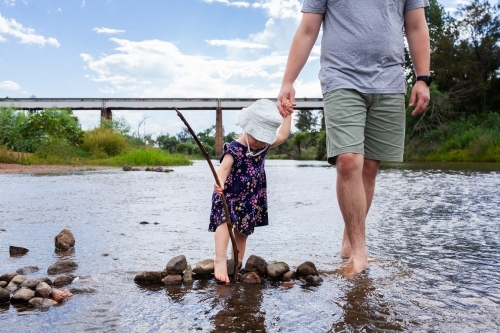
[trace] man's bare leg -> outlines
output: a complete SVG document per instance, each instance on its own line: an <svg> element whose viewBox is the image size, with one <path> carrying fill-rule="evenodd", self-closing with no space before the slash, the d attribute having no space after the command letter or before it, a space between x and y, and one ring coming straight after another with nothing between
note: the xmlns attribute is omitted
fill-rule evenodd
<svg viewBox="0 0 500 333"><path fill-rule="evenodd" d="M364 155L360 154L346 153L338 156L336 165L337 173L337 196L345 224L346 233L351 247L351 254L349 263L341 273L347 276L352 276L362 271L368 267L366 244L366 229L365 222L367 210L367 203L363 180Z"/></svg>
<svg viewBox="0 0 500 333"><path fill-rule="evenodd" d="M376 177L378 173L378 169L381 162L377 160L364 159L363 172L363 183L365 192L366 200L366 216L371 206L374 193L376 181ZM351 247L345 226L344 228L340 256L344 259L348 259L352 256L352 251Z"/></svg>
<svg viewBox="0 0 500 333"><path fill-rule="evenodd" d="M214 275L217 280L226 283L230 282L227 271L227 251L228 243L230 238L228 229L226 223L223 223L217 227L215 234L215 249L216 257L214 263Z"/></svg>

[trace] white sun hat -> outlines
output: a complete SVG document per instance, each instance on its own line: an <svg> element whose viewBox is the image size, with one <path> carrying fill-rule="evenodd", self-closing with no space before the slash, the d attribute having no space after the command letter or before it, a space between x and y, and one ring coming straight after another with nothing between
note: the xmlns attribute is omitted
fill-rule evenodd
<svg viewBox="0 0 500 333"><path fill-rule="evenodd" d="M270 144L275 142L277 129L279 128L282 123L282 119L275 103L267 99L259 99L248 107L241 110L238 119L238 123L246 133L255 138L256 140Z"/></svg>

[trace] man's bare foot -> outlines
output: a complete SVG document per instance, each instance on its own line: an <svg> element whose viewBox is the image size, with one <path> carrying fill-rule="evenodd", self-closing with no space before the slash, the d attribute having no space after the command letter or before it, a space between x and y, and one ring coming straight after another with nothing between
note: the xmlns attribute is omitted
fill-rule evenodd
<svg viewBox="0 0 500 333"><path fill-rule="evenodd" d="M355 262L353 258L350 258L349 260L344 263L337 269L333 272L347 278L351 278L360 273L369 267L369 265L367 261L366 260L362 260L357 262Z"/></svg>
<svg viewBox="0 0 500 333"><path fill-rule="evenodd" d="M219 259L214 260L214 275L216 279L217 280L224 283L228 283L230 282L227 271L227 259L223 258Z"/></svg>

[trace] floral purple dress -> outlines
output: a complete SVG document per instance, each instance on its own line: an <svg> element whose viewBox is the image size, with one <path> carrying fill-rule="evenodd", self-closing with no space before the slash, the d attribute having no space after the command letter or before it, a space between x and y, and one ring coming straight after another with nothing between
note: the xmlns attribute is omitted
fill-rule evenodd
<svg viewBox="0 0 500 333"><path fill-rule="evenodd" d="M266 151L257 156L246 156L247 146L235 141L224 144L221 161L226 154L230 154L234 157L234 162L225 183L224 195L227 203L231 220L238 232L244 236L248 236L254 232L254 227L268 225L268 209L267 200L266 177L264 167ZM212 198L212 206L210 217L209 231L215 232L218 226L225 222L225 215L221 197L214 192Z"/></svg>

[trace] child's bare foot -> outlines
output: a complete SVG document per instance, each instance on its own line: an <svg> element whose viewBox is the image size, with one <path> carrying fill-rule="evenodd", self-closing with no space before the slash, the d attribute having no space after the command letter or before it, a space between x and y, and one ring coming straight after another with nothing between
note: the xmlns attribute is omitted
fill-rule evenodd
<svg viewBox="0 0 500 333"><path fill-rule="evenodd" d="M228 283L230 282L227 271L227 260L226 258L216 259L214 262L214 273L216 280L217 280L224 283Z"/></svg>

